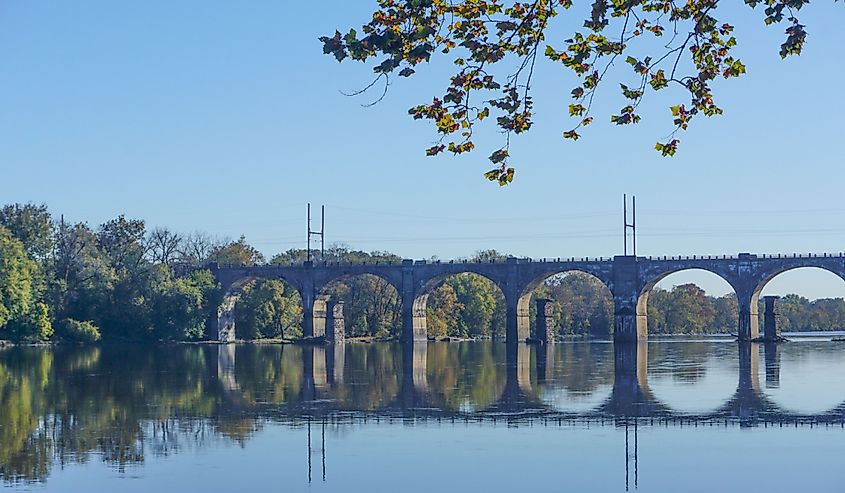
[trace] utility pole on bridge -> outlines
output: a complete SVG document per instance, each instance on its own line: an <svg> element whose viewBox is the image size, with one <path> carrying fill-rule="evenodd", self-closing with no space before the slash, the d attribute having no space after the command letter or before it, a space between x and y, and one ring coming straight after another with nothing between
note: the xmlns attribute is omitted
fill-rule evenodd
<svg viewBox="0 0 845 493"><path fill-rule="evenodd" d="M623 194L623 231L624 255L628 257L628 229L632 231L633 256L636 257L637 253L636 232L636 197L632 195L632 219L631 223L628 222L627 199L627 194Z"/></svg>
<svg viewBox="0 0 845 493"><path fill-rule="evenodd" d="M307 260L312 261L311 246L311 240L312 236L320 236L320 252L321 260L324 259L325 235L324 237L325 229L325 205L321 205L321 228L318 232L311 229L311 205L309 202L307 205Z"/></svg>

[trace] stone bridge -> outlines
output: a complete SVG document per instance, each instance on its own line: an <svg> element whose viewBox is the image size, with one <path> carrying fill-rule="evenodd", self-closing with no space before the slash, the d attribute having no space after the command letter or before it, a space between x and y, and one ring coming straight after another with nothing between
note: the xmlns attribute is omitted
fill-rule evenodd
<svg viewBox="0 0 845 493"><path fill-rule="evenodd" d="M426 340L426 305L429 294L449 276L464 273L473 273L487 278L502 290L506 305L506 341L510 343L524 341L531 335L530 306L533 290L553 275L576 271L587 273L599 279L610 290L615 306L614 340L621 342L647 339L648 330L647 305L649 294L658 282L670 274L693 269L708 271L724 279L735 291L738 303L738 322L737 333L740 340L751 340L759 337L758 304L761 292L768 282L779 274L796 268L813 267L830 271L845 280L845 256L841 254L791 255L758 255L743 253L734 256L649 257L617 256L612 258L526 259L512 257L502 261L488 262L435 262L404 260L400 263L374 263L354 264L313 262L284 266L221 267L213 264L210 269L227 294L211 327L221 341L234 340L234 312L236 301L242 287L255 279L283 279L300 292L305 315L303 325L305 337L325 336L327 323L331 328L333 311L326 293L330 283L349 277L368 274L381 278L396 288L402 301L403 342Z"/></svg>

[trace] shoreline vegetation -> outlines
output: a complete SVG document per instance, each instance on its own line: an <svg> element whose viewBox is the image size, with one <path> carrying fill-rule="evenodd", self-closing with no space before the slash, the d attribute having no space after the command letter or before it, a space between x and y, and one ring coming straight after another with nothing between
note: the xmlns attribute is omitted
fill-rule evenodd
<svg viewBox="0 0 845 493"><path fill-rule="evenodd" d="M205 233L181 234L165 228L149 229L143 220L119 216L96 227L57 219L45 205L13 204L0 208L0 339L16 343L173 342L209 341L213 336L207 329L225 295L206 266L213 263L220 265L284 265L306 261L306 250L291 249L267 258L242 237L236 240L217 238ZM476 274L467 273L447 277L429 293L426 316L429 339L466 340L503 337L505 332L504 294L489 280ZM557 338L606 339L612 335L613 303L609 289L597 278L579 271L550 276L533 291L535 296L551 300L553 324ZM650 336L685 334L735 333L737 325L737 304L735 295L712 297L694 284L682 284L669 289L654 289L647 300ZM239 292L234 313L237 340L286 342L301 339L303 314L300 293L282 279L260 279L246 284ZM396 340L401 333L401 300L395 289L383 279L367 274L337 279L318 294L342 301L348 340ZM845 328L845 302L842 298L810 300L791 293L778 302L781 331L831 331ZM322 260L348 263L401 261L401 256L385 251L363 252L341 244L328 247ZM509 255L486 249L465 260L477 261L504 260ZM536 306L530 303L531 318L536 318Z"/></svg>
<svg viewBox="0 0 845 493"><path fill-rule="evenodd" d="M324 346L333 344L321 337L307 339L303 338L295 339L276 338L242 339L226 342L211 339L197 340L162 340L158 341L112 340L89 342L63 340L59 339L33 342L15 342L8 340L0 340L0 350L13 347L45 347L68 346L90 347L130 345L152 345L159 346L166 345L273 345L312 346ZM692 334L679 333L650 335L646 342L674 341L687 341L691 339L720 340L736 340L736 333L710 333ZM826 337L825 332L836 332L830 335L830 342L845 342L845 337L838 335L845 330L812 332L802 331L786 333L787 338L783 336L776 342L789 342L795 337ZM613 337L592 337L588 335L573 335L556 338L555 343L582 343L586 342L613 343ZM502 338L481 337L467 338L445 336L440 338L429 337L424 341L428 343L437 342L481 342L485 341L504 342ZM383 338L372 336L345 338L340 344L349 343L353 344L400 343L400 338ZM771 342L758 338L750 341L754 343ZM539 344L529 338L526 342L530 344Z"/></svg>

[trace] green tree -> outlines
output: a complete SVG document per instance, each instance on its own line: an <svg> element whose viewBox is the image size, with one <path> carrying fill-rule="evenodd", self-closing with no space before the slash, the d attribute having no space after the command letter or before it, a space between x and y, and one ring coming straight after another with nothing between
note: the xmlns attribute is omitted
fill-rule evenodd
<svg viewBox="0 0 845 493"><path fill-rule="evenodd" d="M427 300L426 319L427 333L429 337L441 338L450 335L450 331L458 328L458 318L464 307L458 301L457 294L454 288L449 283L444 283L432 291Z"/></svg>
<svg viewBox="0 0 845 493"><path fill-rule="evenodd" d="M394 338L399 335L401 328L401 300L395 287L385 280L373 275L367 274L343 278L332 283L325 289L325 294L336 300L344 303L344 315L347 333L353 336L375 336L381 338Z"/></svg>
<svg viewBox="0 0 845 493"><path fill-rule="evenodd" d="M145 224L143 220L128 220L122 215L101 225L98 229L96 236L100 251L104 254L115 276L109 290L100 294L106 295L97 301L98 309L98 325L104 329L104 336L137 340L153 337L151 300L152 296L152 287L169 274L161 270L154 270L146 259L147 249ZM88 317L81 318L73 317L82 320L92 319Z"/></svg>
<svg viewBox="0 0 845 493"><path fill-rule="evenodd" d="M653 290L649 297L649 305L661 314L657 317L660 321L654 328L655 333L678 333L695 334L716 332L716 311L712 297L708 297L704 291L694 284L689 283L673 287L669 292L658 289Z"/></svg>
<svg viewBox="0 0 845 493"><path fill-rule="evenodd" d="M35 341L48 339L52 333L52 329L47 305L37 300L34 278L38 270L36 262L28 257L23 244L11 235L11 231L0 225L0 336L18 341Z"/></svg>
<svg viewBox="0 0 845 493"><path fill-rule="evenodd" d="M96 235L88 226L82 223L71 225L63 223L57 228L55 250L52 262L53 269L50 290L50 300L57 319L95 320L100 318L100 310L108 301L108 294L117 278L117 273L110 263L108 256L100 249Z"/></svg>
<svg viewBox="0 0 845 493"><path fill-rule="evenodd" d="M222 266L250 266L263 264L265 261L264 256L256 249L247 243L245 237L241 236L238 241L231 242L218 246L212 250L209 256L209 261L216 263Z"/></svg>
<svg viewBox="0 0 845 493"><path fill-rule="evenodd" d="M53 227L50 214L46 205L23 204L10 204L0 208L0 225L5 226L11 233L15 237L22 242L27 253L31 257L38 260L44 260L50 253L53 247Z"/></svg>
<svg viewBox="0 0 845 493"><path fill-rule="evenodd" d="M236 306L235 312L236 316L235 327L238 337L244 339L250 339L284 337L289 338L301 337L302 333L301 329L303 314L300 296L292 286L280 280L263 280L257 280L254 285L245 287Z"/></svg>
<svg viewBox="0 0 845 493"><path fill-rule="evenodd" d="M446 281L454 290L456 295L458 310L456 331L455 335L462 337L477 337L481 336L488 337L500 332L495 323L499 321L497 316L497 305L504 305L504 298L499 289L489 280L477 274L466 273L450 276Z"/></svg>
<svg viewBox="0 0 845 493"><path fill-rule="evenodd" d="M13 237L10 231L4 227L0 226L0 328L4 327L10 321L27 313L33 301L33 277L36 267L35 263L28 257L22 243Z"/></svg>
<svg viewBox="0 0 845 493"><path fill-rule="evenodd" d="M494 249L490 249L486 250L478 250L473 256L470 260L477 262L502 262L507 260L508 255L500 252Z"/></svg>
<svg viewBox="0 0 845 493"><path fill-rule="evenodd" d="M613 316L613 302L609 290L600 280L589 274L577 271L551 277L544 282L546 296L554 301L553 310L559 333L563 335L594 336L607 336L611 331Z"/></svg>
<svg viewBox="0 0 845 493"><path fill-rule="evenodd" d="M381 0L370 21L359 28L322 37L323 51L341 61L348 59L364 62L374 59L373 70L377 77L365 90L382 83L386 93L390 76L409 77L424 63L438 57L450 59L455 69L442 96L409 109L411 117L431 122L441 139L425 153L431 156L447 151L458 155L475 150L475 127L491 119L504 135L502 145L488 157L495 167L484 175L502 186L512 181L515 168L508 163L511 135L524 133L532 127L534 112L531 88L538 56L573 72L579 82L572 90L568 113L574 122L562 136L577 141L580 129L590 124L595 116L593 101L599 87L619 81L622 108L608 118L618 126L640 122L639 107L647 94L673 87L687 100L671 105L671 136L654 147L664 156L673 155L679 144L678 133L687 129L694 117L720 115L711 86L718 79L730 79L744 74L747 68L733 52L738 42L729 19L735 14L723 14L719 0L642 0L622 1L594 0L588 15L570 7L589 3L564 0L499 1L495 0ZM744 0L749 7L765 6L761 16L766 25L787 22L786 38L780 48L781 58L801 53L807 34L796 15L810 0ZM560 34L554 19L560 15L570 20L576 31L569 36ZM625 71L611 70L615 65L625 67Z"/></svg>
<svg viewBox="0 0 845 493"><path fill-rule="evenodd" d="M206 334L205 328L208 316L212 309L211 300L216 300L219 296L219 287L209 270L193 271L188 277L174 278L166 277L161 283L154 288L152 318L152 324L157 338L168 340L196 340L205 338Z"/></svg>
<svg viewBox="0 0 845 493"><path fill-rule="evenodd" d="M52 324L48 306L40 301L32 304L28 311L22 315L11 320L6 326L5 330L11 340L26 342L35 342L48 340L53 334L54 330Z"/></svg>

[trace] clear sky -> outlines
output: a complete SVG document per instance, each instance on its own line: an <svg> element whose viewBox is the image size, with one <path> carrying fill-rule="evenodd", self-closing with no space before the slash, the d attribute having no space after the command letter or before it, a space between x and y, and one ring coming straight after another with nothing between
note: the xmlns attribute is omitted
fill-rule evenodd
<svg viewBox="0 0 845 493"><path fill-rule="evenodd" d="M638 195L639 254L662 255L755 252L837 252L845 250L842 125L844 64L840 40L845 11L841 3L817 0L801 14L810 34L804 55L784 61L777 55L784 27L764 27L761 13L734 1L724 8L737 26L738 52L748 67L748 76L715 87L726 115L697 123L685 134L677 157L662 159L652 147L670 131L668 104L685 100L683 93L668 93L644 102L642 125L618 129L606 120L620 102L609 84L596 122L576 144L560 137L570 123L565 113L574 78L556 66L541 62L535 80L537 115L534 129L511 146L518 180L504 190L482 179L486 157L498 141L482 137L479 151L467 157L425 158L423 151L436 138L430 127L407 117L406 109L441 93L449 66L436 60L412 78L395 82L384 101L370 109L361 106L371 99L342 96L370 82L369 68L322 55L318 37L365 22L376 2L339 0L308 2L191 0L128 2L90 0L85 2L8 0L0 2L0 169L2 202L46 202L55 214L96 225L121 213L184 232L199 230L234 238L242 235L268 255L305 244L305 202L327 205L327 240L366 250L389 250L413 258L465 256L485 247L532 257L609 256L621 253L621 194ZM795 273L786 290L811 296L845 296L845 283L814 273ZM557 19L561 36L581 23L567 13ZM718 295L719 286L703 284Z"/></svg>

